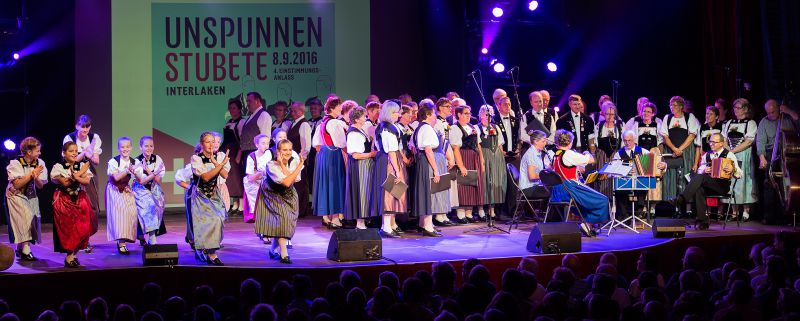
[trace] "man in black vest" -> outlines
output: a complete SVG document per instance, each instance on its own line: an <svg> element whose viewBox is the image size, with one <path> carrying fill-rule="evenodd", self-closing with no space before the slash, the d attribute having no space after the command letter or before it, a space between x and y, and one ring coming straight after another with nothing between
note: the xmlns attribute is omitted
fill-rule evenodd
<svg viewBox="0 0 800 321"><path fill-rule="evenodd" d="M503 151L507 163L511 163L518 167L520 162L519 128L520 123L519 119L511 110L511 100L506 96L499 98L496 105L498 112L494 114L493 121L497 126L499 130L499 135L503 136L505 143L503 146ZM516 190L514 186L514 180L506 170L507 177L508 175L505 202L501 209L509 216L512 216L517 206L516 199Z"/></svg>
<svg viewBox="0 0 800 321"><path fill-rule="evenodd" d="M520 139L522 142L522 152L524 153L530 145L530 138L528 134L529 131L541 129L537 128L539 124L546 130L541 130L548 134L547 141L547 145L552 147L554 144L554 136L556 129L556 115L548 110L544 104L543 94L539 91L534 91L529 94L529 100L532 108L525 113L520 119L519 134ZM538 125L534 123L538 121Z"/></svg>
<svg viewBox="0 0 800 321"><path fill-rule="evenodd" d="M646 155L650 153L649 150L643 148L637 145L637 140L636 133L631 130L623 132L623 138L624 144L622 148L613 154L611 162L621 162L627 164L634 164L635 158L640 155ZM629 198L631 195L631 191L620 190L614 192L617 213L616 215L621 221L629 216ZM640 209L644 209L644 202L647 191L634 191L632 194L636 196L636 204ZM636 166L633 166L630 174L633 176L641 175L638 171ZM660 170L664 170L667 166L665 162L659 162L656 167Z"/></svg>
<svg viewBox="0 0 800 321"><path fill-rule="evenodd" d="M307 160L311 147L311 127L305 117L305 105L301 102L292 102L290 109L290 116L292 122L287 133L287 139L292 142L293 149L301 156L303 160ZM309 194L310 192L310 183L313 179L313 176L309 176L309 171L304 168L301 173L301 180L294 185L298 194L299 215L302 217L310 214ZM306 166L309 163L305 162Z"/></svg>
<svg viewBox="0 0 800 321"><path fill-rule="evenodd" d="M265 109L262 104L263 99L258 92L249 92L246 97L247 107L250 113L249 118L245 120L241 130L240 139L240 153L237 157L237 162L246 157L257 149L253 141L256 135L263 134L271 138L272 118Z"/></svg>
<svg viewBox="0 0 800 321"><path fill-rule="evenodd" d="M594 154L595 146L594 127L595 125L591 118L582 113L583 103L582 98L578 95L572 94L569 98L568 103L571 111L559 118L556 124L557 129L563 129L571 132L575 136L574 149L579 152L583 152L588 150Z"/></svg>
<svg viewBox="0 0 800 321"><path fill-rule="evenodd" d="M684 216L687 202L694 203L694 211L699 222L699 229L706 230L709 228L709 219L706 212L706 195L724 195L730 192L730 188L731 180L723 178L712 178L711 174L712 166L712 161L718 158L726 158L731 160L733 165L726 164L720 168L721 172L729 174L738 179L742 177L742 171L738 164L735 154L725 148L725 141L723 137L720 133L713 133L709 139L709 143L711 150L703 155L700 160L701 164L697 171L697 175L694 176L684 191L676 197L675 204L679 209L683 217Z"/></svg>

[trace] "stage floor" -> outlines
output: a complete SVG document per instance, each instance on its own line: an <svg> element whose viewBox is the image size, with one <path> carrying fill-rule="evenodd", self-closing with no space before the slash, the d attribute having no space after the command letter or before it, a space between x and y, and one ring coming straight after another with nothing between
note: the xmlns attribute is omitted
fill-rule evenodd
<svg viewBox="0 0 800 321"><path fill-rule="evenodd" d="M534 255L526 250L527 240L534 223L521 224L509 234L498 232L483 232L463 233L467 230L486 224L475 224L442 228L443 238L422 237L417 233L408 233L401 239L383 239L383 255L401 264L411 264L440 261L455 261L469 258L494 259ZM359 262L335 262L326 259L326 251L332 231L322 227L318 218L313 217L300 219L290 252L294 264L286 265L269 259L267 252L270 245L263 244L253 233L253 225L243 223L241 217L235 217L226 222L224 233L223 249L218 252L227 268L243 267L254 268L315 268L386 265L394 263L386 260ZM128 244L131 255L118 255L114 242L107 241L106 236L105 220L101 218L101 225L98 233L91 238L91 243L97 246L92 253L80 253L79 257L83 266L78 269L63 268L63 254L52 252L52 224L43 224L44 243L32 247L34 254L41 260L37 262L17 262L9 269L0 274L30 274L60 271L135 268L142 266L142 247L137 244ZM672 239L655 239L649 229L643 230L638 234L620 227L608 236L604 234L594 238L582 238L582 253L633 250L664 244ZM705 231L687 230L686 238L719 237L734 237L742 235L769 234L783 230L791 230L791 227L768 226L750 221L737 228L735 223L729 223L727 229L723 231L721 223L712 223L711 230ZM206 266L194 259L193 252L184 241L185 219L181 214L164 215L168 233L158 238L160 244L175 243L179 245L179 266ZM8 241L7 228L0 228L0 239Z"/></svg>

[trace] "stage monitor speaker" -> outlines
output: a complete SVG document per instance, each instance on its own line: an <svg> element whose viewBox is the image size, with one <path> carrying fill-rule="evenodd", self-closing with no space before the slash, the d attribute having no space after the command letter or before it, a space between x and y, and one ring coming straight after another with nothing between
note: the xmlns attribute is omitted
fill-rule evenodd
<svg viewBox="0 0 800 321"><path fill-rule="evenodd" d="M330 239L327 251L327 259L340 262L345 261L364 261L381 259L382 255L382 240L377 229L369 228L371 229L343 229L335 230Z"/></svg>
<svg viewBox="0 0 800 321"><path fill-rule="evenodd" d="M655 217L669 218L673 218L677 216L676 206L670 202L666 201L659 201L654 205L655 211Z"/></svg>
<svg viewBox="0 0 800 321"><path fill-rule="evenodd" d="M13 248L4 244L0 243L0 272L10 268L13 264L15 260L15 252Z"/></svg>
<svg viewBox="0 0 800 321"><path fill-rule="evenodd" d="M527 250L534 253L551 254L581 252L581 233L578 224L574 222L554 222L552 223L538 223L532 231L529 237L527 245Z"/></svg>
<svg viewBox="0 0 800 321"><path fill-rule="evenodd" d="M168 265L170 266L178 264L178 248L177 244L159 244L157 245L145 245L142 252L143 265L148 266Z"/></svg>
<svg viewBox="0 0 800 321"><path fill-rule="evenodd" d="M686 231L685 224L683 220L675 219L664 219L656 218L652 226L653 236L655 238L681 238L685 236Z"/></svg>

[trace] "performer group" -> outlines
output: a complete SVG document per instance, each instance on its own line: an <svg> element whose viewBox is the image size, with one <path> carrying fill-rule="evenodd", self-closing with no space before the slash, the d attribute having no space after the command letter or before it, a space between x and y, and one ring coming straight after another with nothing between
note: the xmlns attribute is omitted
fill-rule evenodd
<svg viewBox="0 0 800 321"><path fill-rule="evenodd" d="M253 233L270 246L268 256L282 263L291 263L289 252L299 216L316 215L325 227L366 229L369 224L380 225L379 234L386 238L401 238L409 231L401 229L398 221L416 220L417 230L424 237L442 237L442 228L491 220L501 213L514 216L518 191L528 199L574 200L587 234L611 219L610 211L628 216L629 195L614 190L611 178L586 184L583 177L611 162L631 163L638 155L659 154L664 159L655 166L661 172L656 189L647 192L649 200L673 200L681 214L692 208L701 230L709 227L707 195L734 195L723 199L735 214L747 220L762 188L755 180L756 168L765 168L771 161L778 120L797 126L799 114L771 99L764 106L767 116L758 123L753 118L753 106L745 99L734 100L732 116L723 100L706 108L703 125L687 108L687 102L677 95L669 100L669 113L659 119L656 104L643 97L637 101L637 115L624 123L609 96L599 98L599 113L586 114L586 103L578 94L567 97L568 111L559 116L558 109L550 107L550 94L543 89L528 94L529 109L513 105L505 90L498 89L493 92L494 105L472 108L453 91L442 98L430 97L414 103L409 95L381 102L376 95L369 95L363 105L331 94L323 102L315 97L303 102L278 102L268 107L259 92L247 93L245 107L238 98L227 101L230 117L221 134L209 131L199 134L197 144L187 166L175 169L174 182L185 190L186 225L185 240L195 252L196 260L212 265L224 265L219 255L226 221L239 214L253 226ZM21 261L38 261L29 245L41 242L41 213L36 192L49 180L58 186L54 195L54 249L65 254L64 266L79 267L78 253L93 250L89 238L98 231L99 198L96 172L103 153L101 137L91 131L91 117L84 115L78 117L74 131L63 137L62 160L48 169L41 157L41 143L34 137L25 138L19 143L20 156L9 161L6 195L11 243L16 244L16 255ZM120 255L129 255L127 243L157 244L159 236L167 232L163 222L165 164L151 135L136 139L117 137L117 153L107 160L108 180L105 189L106 234ZM540 178L544 170L561 178L561 185L544 184ZM717 157L731 159L717 170L732 178L721 178L711 167ZM135 142L141 154L132 155ZM635 169L627 175L644 175ZM724 204L713 204L720 212ZM609 200L616 197L616 209Z"/></svg>

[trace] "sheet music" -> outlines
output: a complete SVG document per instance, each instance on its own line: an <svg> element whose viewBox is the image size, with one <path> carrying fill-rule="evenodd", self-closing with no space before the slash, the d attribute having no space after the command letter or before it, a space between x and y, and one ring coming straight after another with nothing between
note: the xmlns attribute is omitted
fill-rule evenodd
<svg viewBox="0 0 800 321"><path fill-rule="evenodd" d="M623 163L622 161L614 161L607 164L600 169L598 173L614 176L627 176L631 173L632 165Z"/></svg>

